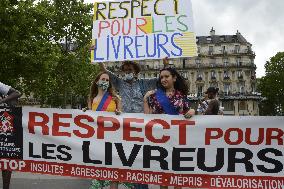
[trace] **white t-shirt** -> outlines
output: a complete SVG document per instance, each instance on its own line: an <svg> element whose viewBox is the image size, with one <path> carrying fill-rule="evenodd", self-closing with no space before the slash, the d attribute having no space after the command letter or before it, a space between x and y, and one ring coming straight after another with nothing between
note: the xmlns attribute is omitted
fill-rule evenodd
<svg viewBox="0 0 284 189"><path fill-rule="evenodd" d="M11 87L2 83L1 81L0 84L0 94L5 95L7 95L9 90L11 89Z"/></svg>

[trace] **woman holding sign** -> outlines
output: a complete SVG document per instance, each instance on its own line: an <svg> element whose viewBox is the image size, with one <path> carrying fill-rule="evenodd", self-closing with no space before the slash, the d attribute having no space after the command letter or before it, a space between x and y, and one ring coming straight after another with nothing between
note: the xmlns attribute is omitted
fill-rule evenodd
<svg viewBox="0 0 284 189"><path fill-rule="evenodd" d="M175 69L169 67L161 70L160 72L160 76L158 81L156 90L147 92L144 98L144 112L147 114L163 114L176 115L183 114L186 118L190 118L195 114L195 110L190 109L190 104L187 98L188 91L188 87L185 80ZM160 186L161 189L165 189L169 187L166 186ZM179 187L174 187L177 188Z"/></svg>
<svg viewBox="0 0 284 189"><path fill-rule="evenodd" d="M88 104L88 108L94 111L101 111L114 112L118 115L121 111L121 105L119 96L116 94L111 84L109 75L105 72L100 72L93 82L91 86ZM92 183L92 187L95 188L102 188L109 185L111 189L117 189L118 187L118 182L113 182L98 180L93 180Z"/></svg>

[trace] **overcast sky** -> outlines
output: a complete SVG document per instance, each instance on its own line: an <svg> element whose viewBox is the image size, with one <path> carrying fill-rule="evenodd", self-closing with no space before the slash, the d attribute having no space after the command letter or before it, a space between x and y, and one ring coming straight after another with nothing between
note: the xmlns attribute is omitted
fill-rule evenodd
<svg viewBox="0 0 284 189"><path fill-rule="evenodd" d="M264 63L278 52L284 51L284 0L192 0L196 34L199 35L209 35L210 27L214 27L216 31L216 35L234 35L238 29L244 37L253 45L253 49L256 53L255 63L257 66L257 76L260 77L265 75ZM92 3L95 1L93 0L85 0L85 2Z"/></svg>

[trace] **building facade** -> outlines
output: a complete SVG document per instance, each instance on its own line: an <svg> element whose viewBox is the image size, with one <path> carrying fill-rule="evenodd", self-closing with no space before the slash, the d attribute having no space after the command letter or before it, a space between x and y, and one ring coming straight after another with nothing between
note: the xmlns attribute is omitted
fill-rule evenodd
<svg viewBox="0 0 284 189"><path fill-rule="evenodd" d="M238 32L234 35L216 35L213 27L208 36L200 36L196 37L198 49L198 57L188 58L170 59L170 65L173 66L187 79L190 91L189 96L196 109L198 101L199 101L208 87L213 86L219 88L219 98L221 102L221 106L224 107L224 115L259 115L259 103L262 99L261 94L257 93L256 88L256 66L254 62L255 58L255 54L252 49L252 45ZM141 66L142 70L139 77L146 78L158 77L159 71L163 66L162 60L145 60L139 62ZM120 65L119 61L107 64L110 70L120 75L119 71Z"/></svg>

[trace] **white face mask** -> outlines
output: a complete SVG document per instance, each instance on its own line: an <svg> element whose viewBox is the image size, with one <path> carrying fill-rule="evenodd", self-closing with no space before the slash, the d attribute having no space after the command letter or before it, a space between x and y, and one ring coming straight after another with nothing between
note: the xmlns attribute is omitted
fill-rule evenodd
<svg viewBox="0 0 284 189"><path fill-rule="evenodd" d="M106 81L99 80L97 84L99 88L100 87L103 91L107 91L107 90L109 87L109 83L110 82Z"/></svg>
<svg viewBox="0 0 284 189"><path fill-rule="evenodd" d="M124 80L129 81L130 81L134 78L134 74L132 73L128 73L130 74L125 74L124 76Z"/></svg>

